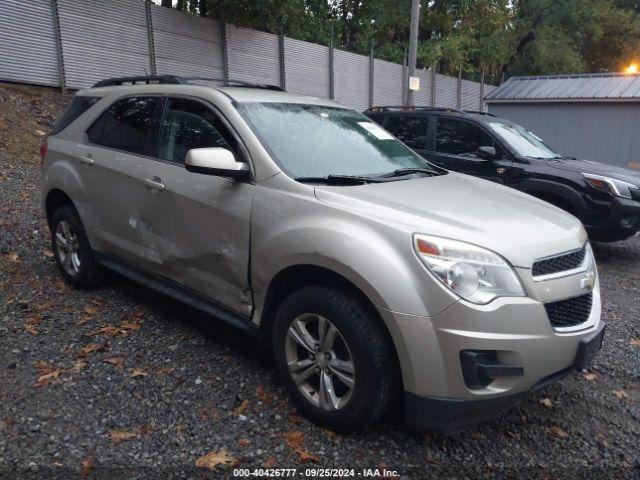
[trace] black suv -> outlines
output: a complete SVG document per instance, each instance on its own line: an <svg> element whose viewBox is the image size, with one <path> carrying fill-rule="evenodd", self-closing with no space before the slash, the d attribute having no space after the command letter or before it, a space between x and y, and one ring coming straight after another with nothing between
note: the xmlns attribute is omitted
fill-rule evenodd
<svg viewBox="0 0 640 480"><path fill-rule="evenodd" d="M640 172L565 156L554 152L538 137L521 126L505 119L486 113L427 107L375 107L363 112L431 162L447 169L479 177L509 186L554 204L580 219L593 240L614 241L628 238L640 230Z"/></svg>

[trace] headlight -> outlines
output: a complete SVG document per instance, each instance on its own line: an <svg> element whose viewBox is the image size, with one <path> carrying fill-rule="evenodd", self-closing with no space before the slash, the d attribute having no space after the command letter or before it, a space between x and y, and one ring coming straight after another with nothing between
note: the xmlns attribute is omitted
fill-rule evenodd
<svg viewBox="0 0 640 480"><path fill-rule="evenodd" d="M582 173L587 182L592 186L598 189L619 197L631 199L632 196L631 189L638 189L637 185L620 180L593 174Z"/></svg>
<svg viewBox="0 0 640 480"><path fill-rule="evenodd" d="M511 266L499 255L483 248L463 242L437 237L419 234L414 234L414 248L419 257L426 266L441 282L458 295L466 300L476 304L487 304L497 297L502 296L524 296L525 292L517 275Z"/></svg>

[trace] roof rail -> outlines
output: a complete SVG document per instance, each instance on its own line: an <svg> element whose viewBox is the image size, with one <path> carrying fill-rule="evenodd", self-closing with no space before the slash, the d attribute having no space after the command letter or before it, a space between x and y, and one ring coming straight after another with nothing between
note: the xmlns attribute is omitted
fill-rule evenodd
<svg viewBox="0 0 640 480"><path fill-rule="evenodd" d="M204 77L181 77L185 83L204 82L219 82L223 86L236 86L252 88L258 88L279 91L285 91L282 87L275 85L250 82L240 80L236 80L230 79L225 81L224 79Z"/></svg>
<svg viewBox="0 0 640 480"><path fill-rule="evenodd" d="M141 83L146 84L181 84L185 83L181 77L173 75L155 75L151 76L141 76L119 77L111 78L99 81L93 85L93 88L112 86L117 86L125 84L129 84L133 85Z"/></svg>
<svg viewBox="0 0 640 480"><path fill-rule="evenodd" d="M476 114L480 115L484 115L489 116L496 117L496 115L492 113L484 111L468 110L464 110L464 113Z"/></svg>
<svg viewBox="0 0 640 480"><path fill-rule="evenodd" d="M453 112L460 113L464 113L463 111L456 108L450 107L435 107L429 106L425 107L421 106L375 106L366 110L366 112L384 112L382 111L391 112L395 111L402 112L409 112L432 111Z"/></svg>
<svg viewBox="0 0 640 480"><path fill-rule="evenodd" d="M280 91L285 91L281 87L274 85L262 84L230 79L226 80L217 78L201 77L185 77L174 75L155 75L151 76L141 76L119 77L102 80L94 84L93 88L112 86L144 84L192 84L200 82L207 82L216 83L222 86L238 86L264 89Z"/></svg>

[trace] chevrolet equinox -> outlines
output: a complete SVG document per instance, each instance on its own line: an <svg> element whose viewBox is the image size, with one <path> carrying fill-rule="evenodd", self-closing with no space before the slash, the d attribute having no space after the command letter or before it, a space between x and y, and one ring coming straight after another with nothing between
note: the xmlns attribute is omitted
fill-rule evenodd
<svg viewBox="0 0 640 480"><path fill-rule="evenodd" d="M408 423L423 428L456 431L495 415L527 395L576 369L581 371L600 349L604 332L597 270L585 230L576 218L541 200L495 183L446 170L427 162L366 116L325 99L289 94L272 87L169 76L109 79L78 93L41 148L43 205L50 228L55 262L66 281L78 289L96 285L104 269L112 270L250 332L273 349L277 370L298 408L316 423L340 431L359 429L378 419L402 397Z"/></svg>

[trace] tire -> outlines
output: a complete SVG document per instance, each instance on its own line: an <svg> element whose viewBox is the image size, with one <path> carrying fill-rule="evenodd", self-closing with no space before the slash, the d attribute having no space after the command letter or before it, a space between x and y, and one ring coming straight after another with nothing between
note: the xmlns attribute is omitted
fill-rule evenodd
<svg viewBox="0 0 640 480"><path fill-rule="evenodd" d="M57 266L66 282L75 288L80 289L90 288L99 284L102 277L102 273L95 259L85 231L76 209L70 205L66 205L57 209L54 213L50 225L52 248Z"/></svg>
<svg viewBox="0 0 640 480"><path fill-rule="evenodd" d="M374 422L391 408L396 399L401 387L396 355L390 339L385 329L366 307L349 295L341 291L321 286L308 286L294 292L285 299L276 315L273 334L273 345L276 367L292 398L302 413L317 424L330 429L343 432L359 430ZM312 352L308 347L313 344L312 339L319 339L321 322L325 325L326 348L318 347L320 342L316 342ZM296 368L290 372L289 364L295 361ZM320 386L329 384L333 388L327 389ZM351 389L348 380L354 380ZM300 385L294 380L294 376L299 380Z"/></svg>

